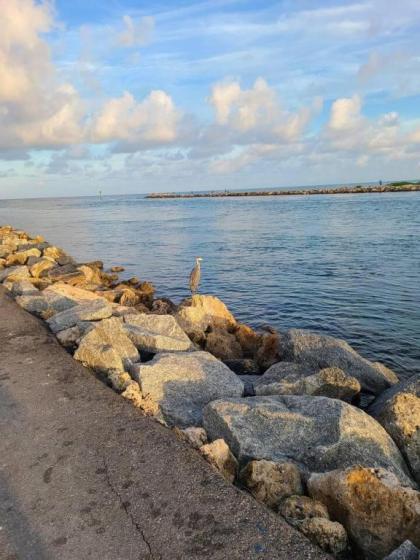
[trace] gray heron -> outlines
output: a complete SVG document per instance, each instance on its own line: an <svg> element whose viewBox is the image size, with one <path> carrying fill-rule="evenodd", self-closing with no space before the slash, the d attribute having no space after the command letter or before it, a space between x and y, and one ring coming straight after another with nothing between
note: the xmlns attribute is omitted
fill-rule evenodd
<svg viewBox="0 0 420 560"><path fill-rule="evenodd" d="M196 257L195 261L195 265L191 272L190 276L189 283L190 290L192 295L197 291L200 281L201 277L201 268L200 263L203 259L200 257Z"/></svg>

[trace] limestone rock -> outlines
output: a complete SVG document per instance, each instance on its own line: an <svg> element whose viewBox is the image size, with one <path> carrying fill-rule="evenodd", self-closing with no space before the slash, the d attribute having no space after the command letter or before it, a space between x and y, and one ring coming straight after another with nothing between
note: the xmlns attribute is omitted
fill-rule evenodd
<svg viewBox="0 0 420 560"><path fill-rule="evenodd" d="M294 495L303 493L303 489L299 471L295 464L291 463L281 463L264 460L253 460L248 463L245 468L240 471L240 480L250 491L253 496L259 501L264 503L271 508L276 508L284 498Z"/></svg>
<svg viewBox="0 0 420 560"><path fill-rule="evenodd" d="M203 333L210 327L228 330L235 327L236 321L234 317L229 311L224 303L216 297L208 295L195 295L180 304L176 317L177 321L186 333L193 336L197 334L197 331Z"/></svg>
<svg viewBox="0 0 420 560"><path fill-rule="evenodd" d="M95 293L84 289L59 282L57 282L45 289L41 294L45 297L48 304L54 311L58 312L66 310L78 305L89 303L96 301L106 302L106 300Z"/></svg>
<svg viewBox="0 0 420 560"><path fill-rule="evenodd" d="M254 385L256 395L294 394L297 395L302 394L323 396L345 400L350 400L361 391L360 384L356 378L348 376L338 368L326 368L316 373L311 374L311 370L303 364L296 364L288 362L280 362L270 367L260 379Z"/></svg>
<svg viewBox="0 0 420 560"><path fill-rule="evenodd" d="M223 361L227 360L240 359L242 358L242 350L240 345L235 336L223 329L215 328L207 335L206 340L205 350L209 352L219 359Z"/></svg>
<svg viewBox="0 0 420 560"><path fill-rule="evenodd" d="M223 439L219 439L204 445L200 449L200 451L210 464L214 466L221 473L224 478L230 482L234 482L238 469L238 464L236 459L231 452L225 441Z"/></svg>
<svg viewBox="0 0 420 560"><path fill-rule="evenodd" d="M71 308L53 315L47 322L52 332L57 333L57 332L71 327L76 325L82 321L92 321L109 318L112 314L112 307L108 303L98 299L90 302L77 305Z"/></svg>
<svg viewBox="0 0 420 560"><path fill-rule="evenodd" d="M339 523L323 518L317 518L304 519L299 528L299 529L306 537L325 551L336 555L345 551L348 547L348 540L345 528Z"/></svg>
<svg viewBox="0 0 420 560"><path fill-rule="evenodd" d="M122 392L128 389L133 382L133 381L128 373L123 371L112 371L108 375L108 379L115 391Z"/></svg>
<svg viewBox="0 0 420 560"><path fill-rule="evenodd" d="M17 296L15 300L17 304L30 313L35 314L39 316L50 309L47 301L45 297L41 295L27 295Z"/></svg>
<svg viewBox="0 0 420 560"><path fill-rule="evenodd" d="M398 446L403 455L406 459L416 481L420 486L420 398L414 394L410 393L399 392L386 402L381 411L377 419L391 436Z"/></svg>
<svg viewBox="0 0 420 560"><path fill-rule="evenodd" d="M68 264L63 266L58 265L54 267L49 269L47 273L48 277L54 282L61 282L72 285L82 284L87 282L87 279L84 273L80 270L73 264Z"/></svg>
<svg viewBox="0 0 420 560"><path fill-rule="evenodd" d="M30 296L39 295L39 291L30 281L25 279L26 280L21 280L13 283L11 292L15 296L28 295Z"/></svg>
<svg viewBox="0 0 420 560"><path fill-rule="evenodd" d="M143 408L143 399L140 388L138 383L132 381L128 386L121 394L122 397L129 401L137 408Z"/></svg>
<svg viewBox="0 0 420 560"><path fill-rule="evenodd" d="M301 469L311 472L321 472L361 464L365 466L386 468L396 474L402 482L412 485L405 463L396 445L380 424L362 411L342 401L324 397L302 396L269 396L267 397L251 397L244 399L222 399L211 403L204 409L204 426L211 439L224 438L241 464L251 459L264 459L276 461L292 461L301 466Z"/></svg>
<svg viewBox="0 0 420 560"><path fill-rule="evenodd" d="M20 265L24 265L30 257L38 257L42 254L38 249L34 248L22 251L18 251L14 253L9 255L6 259L6 266Z"/></svg>
<svg viewBox="0 0 420 560"><path fill-rule="evenodd" d="M316 518L330 519L328 510L324 504L307 496L294 495L289 497L282 502L279 508L279 513L286 519L288 523L298 528L304 520Z"/></svg>
<svg viewBox="0 0 420 560"><path fill-rule="evenodd" d="M208 442L207 435L205 430L201 427L189 427L182 430L179 430L185 440L196 449L198 449Z"/></svg>
<svg viewBox="0 0 420 560"><path fill-rule="evenodd" d="M20 266L12 266L4 269L0 271L0 282L8 281L11 282L15 282L21 280L28 279L30 275L29 272L28 267L24 265Z"/></svg>
<svg viewBox="0 0 420 560"><path fill-rule="evenodd" d="M81 329L78 325L58 332L56 336L58 340L65 348L72 349L76 348L80 339L82 335Z"/></svg>
<svg viewBox="0 0 420 560"><path fill-rule="evenodd" d="M420 560L420 551L411 541L407 540L403 543L395 550L389 555L383 560Z"/></svg>
<svg viewBox="0 0 420 560"><path fill-rule="evenodd" d="M332 367L341 368L347 375L357 378L363 390L374 394L378 394L398 382L398 378L391 370L378 367L361 356L343 340L298 329L291 329L285 334L282 342L286 358L292 361L302 363L317 370Z"/></svg>
<svg viewBox="0 0 420 560"><path fill-rule="evenodd" d="M178 324L174 317L170 315L163 315L139 314L125 315L124 320L124 327L129 337L138 349L152 353L163 352L180 352L187 351L192 349L192 343L188 337Z"/></svg>
<svg viewBox="0 0 420 560"><path fill-rule="evenodd" d="M407 539L411 540L418 547L420 543L420 493L410 488L401 486L395 475L382 469L369 469L357 466L346 470L337 470L322 474L314 474L309 478L308 487L310 495L324 503L327 507L332 517L343 524L350 538L368 560L380 560Z"/></svg>
<svg viewBox="0 0 420 560"><path fill-rule="evenodd" d="M411 394L420 398L420 373L416 373L410 377L394 385L379 395L369 407L368 412L375 417L379 416L383 410L393 398L393 397L399 393Z"/></svg>
<svg viewBox="0 0 420 560"><path fill-rule="evenodd" d="M118 318L112 317L100 322L89 331L81 340L79 346L74 355L75 358L95 370L103 373L107 373L111 370L121 371L127 368L131 363L139 360L139 355L137 350L125 333L122 327L121 321ZM72 308L71 311L78 308Z"/></svg>
<svg viewBox="0 0 420 560"><path fill-rule="evenodd" d="M139 313L135 308L127 306L124 306L116 303L112 303L113 315L117 317L123 317L127 315L135 315ZM100 294L100 291L96 293Z"/></svg>
<svg viewBox="0 0 420 560"><path fill-rule="evenodd" d="M33 277L38 278L43 277L41 276L46 276L49 270L56 266L55 262L45 258L44 258L39 260L35 263L30 266L30 272Z"/></svg>
<svg viewBox="0 0 420 560"><path fill-rule="evenodd" d="M232 371L210 354L206 352L198 351L196 352L182 352L167 354L159 354L151 361L141 365L138 372L138 379L143 395L147 395L159 405L161 415L168 424L182 427L195 426L200 426L202 422L202 408L211 401L224 396L241 396L243 391L243 384Z"/></svg>

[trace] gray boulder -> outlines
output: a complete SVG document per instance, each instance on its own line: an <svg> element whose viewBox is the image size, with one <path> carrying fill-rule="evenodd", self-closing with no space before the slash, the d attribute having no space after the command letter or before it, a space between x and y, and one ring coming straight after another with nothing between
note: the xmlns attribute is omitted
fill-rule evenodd
<svg viewBox="0 0 420 560"><path fill-rule="evenodd" d="M345 400L351 400L354 396L360 392L360 384L356 378L346 375L340 368L326 368L315 373L309 368L303 364L298 364L287 362L279 362L270 367L254 384L255 395L277 395L281 394L285 395L290 394L301 395L305 394L310 395L325 396Z"/></svg>
<svg viewBox="0 0 420 560"><path fill-rule="evenodd" d="M371 467L383 467L395 473L403 483L413 485L402 457L396 445L380 424L362 411L341 401L324 397L302 396L270 396L268 397L252 397L244 399L227 399L211 402L204 410L204 426L210 439L223 438L242 464L253 459L265 459L275 461L293 460L306 472L323 472L358 464Z"/></svg>
<svg viewBox="0 0 420 560"><path fill-rule="evenodd" d="M174 317L170 315L153 315L152 314L129 314L124 317L124 329L129 337L138 349L152 353L165 352L179 352L191 350L193 347L192 342L178 324Z"/></svg>
<svg viewBox="0 0 420 560"><path fill-rule="evenodd" d="M420 560L420 551L411 541L407 540L403 543L395 550L389 555L383 560Z"/></svg>
<svg viewBox="0 0 420 560"><path fill-rule="evenodd" d="M27 266L24 265L20 266L12 266L4 269L0 271L0 282L6 281L13 282L29 278L30 274Z"/></svg>
<svg viewBox="0 0 420 560"><path fill-rule="evenodd" d="M159 405L162 418L169 424L182 427L195 426L200 426L202 422L202 410L209 402L222 397L241 397L243 390L243 384L231 370L209 353L201 351L195 352L182 352L167 354L159 354L151 361L138 367L134 375L138 380L143 395L148 397Z"/></svg>
<svg viewBox="0 0 420 560"><path fill-rule="evenodd" d="M394 385L379 395L368 408L368 413L377 418L381 412L393 398L393 397L399 393L408 393L420 398L420 373L415 373L414 375Z"/></svg>
<svg viewBox="0 0 420 560"><path fill-rule="evenodd" d="M83 321L94 321L109 318L112 314L112 307L108 302L98 299L90 302L78 305L64 311L57 313L47 320L47 322L52 332L57 333L57 332L74 326Z"/></svg>
<svg viewBox="0 0 420 560"><path fill-rule="evenodd" d="M28 295L39 295L39 291L29 280L25 279L13 283L11 292L15 296Z"/></svg>
<svg viewBox="0 0 420 560"><path fill-rule="evenodd" d="M130 367L133 362L137 362L140 358L136 348L124 332L120 318L111 317L100 322L88 331L81 340L79 346L74 355L74 358L95 370L104 373L108 373L115 370L121 371Z"/></svg>
<svg viewBox="0 0 420 560"><path fill-rule="evenodd" d="M343 340L324 335L320 335L306 330L292 329L285 333L282 342L285 359L294 362L298 362L317 370L332 367L340 368L348 375L356 378L361 383L362 390L376 395L398 382L398 377L390 369L382 367L378 364L370 362L361 356L348 344Z"/></svg>

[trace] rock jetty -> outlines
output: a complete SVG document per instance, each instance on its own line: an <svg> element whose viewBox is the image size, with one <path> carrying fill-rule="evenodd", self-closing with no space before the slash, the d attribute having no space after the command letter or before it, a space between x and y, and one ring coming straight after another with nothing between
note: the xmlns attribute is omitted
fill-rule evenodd
<svg viewBox="0 0 420 560"><path fill-rule="evenodd" d="M106 271L101 261L80 263L39 236L33 237L10 226L1 226L0 231L0 281L21 307L45 321L60 343L90 371L138 409L138 413L153 416L196 449L220 474L289 522L323 550L343 559L355 557L373 560L388 558L415 558L420 546L420 456L420 372L414 372L411 379L400 382L396 374L384 365L366 360L344 341L295 328L281 333L271 329L260 332L238 322L222 301L211 295L195 295L177 305L166 298L156 298L152 284L137 278L119 279L124 268L117 265ZM362 409L359 404L369 402L368 408Z"/></svg>
<svg viewBox="0 0 420 560"><path fill-rule="evenodd" d="M346 186L334 188L330 187L326 188L308 189L278 190L232 191L224 190L225 191L195 192L182 194L176 193L151 193L145 198L156 199L179 199L202 198L221 198L244 197L267 196L292 196L325 195L354 194L384 193L387 192L411 192L420 190L420 183L407 183L403 182L401 183L366 186Z"/></svg>

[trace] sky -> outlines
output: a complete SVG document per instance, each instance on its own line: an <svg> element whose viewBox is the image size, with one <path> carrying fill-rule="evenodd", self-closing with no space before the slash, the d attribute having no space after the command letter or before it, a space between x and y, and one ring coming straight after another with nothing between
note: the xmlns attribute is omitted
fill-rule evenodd
<svg viewBox="0 0 420 560"><path fill-rule="evenodd" d="M254 188L348 183L420 178L420 0L294 0L253 2L246 0L159 0L155 1L127 0L0 0L0 198L10 198L107 194Z"/></svg>

